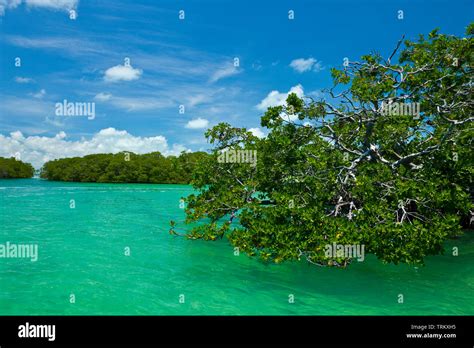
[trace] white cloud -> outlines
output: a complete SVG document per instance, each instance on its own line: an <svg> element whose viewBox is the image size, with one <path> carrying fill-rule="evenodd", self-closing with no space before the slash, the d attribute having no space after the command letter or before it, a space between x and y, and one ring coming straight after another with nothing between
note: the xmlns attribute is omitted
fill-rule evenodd
<svg viewBox="0 0 474 348"><path fill-rule="evenodd" d="M15 82L23 84L26 84L34 82L35 81L31 78L23 77L17 77L19 76L15 77Z"/></svg>
<svg viewBox="0 0 474 348"><path fill-rule="evenodd" d="M191 129L198 129L207 128L209 124L209 121L206 119L198 118L188 122L185 127Z"/></svg>
<svg viewBox="0 0 474 348"><path fill-rule="evenodd" d="M282 93L276 90L271 91L257 106L257 110L258 109L262 111L266 111L269 107L274 106L282 106L286 104L286 99L290 93L295 93L298 97L302 98L304 95L304 91L302 85L298 84L298 85L294 86L286 93Z"/></svg>
<svg viewBox="0 0 474 348"><path fill-rule="evenodd" d="M52 9L57 10L65 10L70 11L68 10L76 9L79 2L79 0L25 0L26 4L31 7L40 7Z"/></svg>
<svg viewBox="0 0 474 348"><path fill-rule="evenodd" d="M0 96L2 100L2 104L1 109L5 116L10 114L15 115L15 119L22 118L26 116L43 116L50 114L54 114L55 107L54 103L39 99L11 97L4 96ZM2 113L0 113L0 120L2 117Z"/></svg>
<svg viewBox="0 0 474 348"><path fill-rule="evenodd" d="M16 35L5 35L6 41L18 47L27 48L51 50L58 54L69 56L78 57L88 56L89 60L91 55L102 56L102 57L107 53L108 47L84 38L80 39L74 38L70 36L58 37L48 37L34 38Z"/></svg>
<svg viewBox="0 0 474 348"><path fill-rule="evenodd" d="M21 2L21 0L0 0L0 16L2 16L5 14L5 10L8 9L13 9L17 7Z"/></svg>
<svg viewBox="0 0 474 348"><path fill-rule="evenodd" d="M62 10L69 11L77 8L79 0L25 0L24 2L30 7L44 8L54 10ZM0 0L0 16L4 15L6 9L13 9L19 6L23 1L21 0Z"/></svg>
<svg viewBox="0 0 474 348"><path fill-rule="evenodd" d="M300 73L306 72L307 71L311 71L318 72L324 69L321 63L315 59L311 57L307 59L302 58L296 59L291 62L290 65L294 70Z"/></svg>
<svg viewBox="0 0 474 348"><path fill-rule="evenodd" d="M10 157L19 153L23 161L32 163L35 168L39 168L47 161L59 158L81 156L97 153L117 153L123 151L129 151L140 154L158 151L165 155L178 155L183 151L187 150L183 145L175 144L170 147L167 142L166 138L162 136L146 137L134 136L123 130L117 130L113 128L108 128L102 130L95 134L88 140L84 138L77 141L68 140L66 133L62 131L52 137L40 136L30 136L26 137L19 131L13 132L8 136L0 135L0 156L5 157Z"/></svg>
<svg viewBox="0 0 474 348"><path fill-rule="evenodd" d="M207 95L201 94L197 94L199 95L190 96L188 99L188 105L192 107L206 102L209 101L210 97Z"/></svg>
<svg viewBox="0 0 474 348"><path fill-rule="evenodd" d="M281 93L276 90L270 92L256 107L262 111L266 111L269 107L276 106L282 106L286 105L286 100L289 94L294 93L300 98L304 97L304 90L302 84L297 84L299 85L294 86L286 93ZM298 115L286 115L283 113L279 116L287 121L293 122L298 119Z"/></svg>
<svg viewBox="0 0 474 348"><path fill-rule="evenodd" d="M61 118L54 118L46 117L44 120L45 123L53 126L59 128L63 128L66 126L65 121L64 123L65 118L59 119Z"/></svg>
<svg viewBox="0 0 474 348"><path fill-rule="evenodd" d="M172 100L168 98L146 97L117 97L113 96L110 100L111 105L118 108L131 112L150 110L157 110L172 107L176 104Z"/></svg>
<svg viewBox="0 0 474 348"><path fill-rule="evenodd" d="M255 136L259 138L264 138L265 136L265 135L260 128L251 128L247 130L249 131Z"/></svg>
<svg viewBox="0 0 474 348"><path fill-rule="evenodd" d="M232 64L225 67L219 69L213 73L209 81L212 83L216 82L221 79L238 74L242 71Z"/></svg>
<svg viewBox="0 0 474 348"><path fill-rule="evenodd" d="M41 89L39 92L31 94L34 98L41 99L46 95L46 93L45 89Z"/></svg>
<svg viewBox="0 0 474 348"><path fill-rule="evenodd" d="M110 68L105 71L104 80L108 82L129 81L135 80L139 79L143 71L140 69L136 69L129 65L117 65Z"/></svg>
<svg viewBox="0 0 474 348"><path fill-rule="evenodd" d="M98 93L94 98L96 100L102 102L109 101L112 96L113 95L109 93L105 93L101 92L102 93Z"/></svg>
<svg viewBox="0 0 474 348"><path fill-rule="evenodd" d="M13 140L19 140L24 139L23 134L19 131L14 131L16 132L11 132L10 135Z"/></svg>
<svg viewBox="0 0 474 348"><path fill-rule="evenodd" d="M115 96L110 93L100 92L93 99L99 102L108 102L112 106L116 108L124 110L128 112L133 112L153 110L157 110L165 108L170 108L175 106L175 102L171 98L165 97L150 97L152 96L140 97L133 96L127 97Z"/></svg>

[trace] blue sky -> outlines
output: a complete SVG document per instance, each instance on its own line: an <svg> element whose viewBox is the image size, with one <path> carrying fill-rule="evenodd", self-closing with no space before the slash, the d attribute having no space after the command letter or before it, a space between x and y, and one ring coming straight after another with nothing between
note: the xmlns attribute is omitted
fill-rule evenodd
<svg viewBox="0 0 474 348"><path fill-rule="evenodd" d="M226 1L222 0L117 1L36 0L0 0L0 60L1 67L0 156L16 155L39 166L45 161L53 158L125 150L143 153L158 150L166 154L174 154L186 149L205 150L210 148L203 136L205 129L223 121L261 133L260 118L266 106L282 103L289 90L302 94L314 94L331 85L330 67L341 66L344 56L354 60L374 50L389 55L403 34L412 39L437 27L444 33L462 35L474 12L474 1L368 0L353 1L339 0ZM65 99L71 102L95 102L95 118L55 116L55 104ZM294 20L288 20L288 10L294 10ZM15 57L21 58L21 67L15 67ZM70 10L77 12L76 20L70 19ZM184 10L185 20L179 20L179 10ZM397 18L399 9L403 11L403 21ZM180 104L185 106L185 113L179 113ZM234 58L239 58L239 67L234 66ZM127 56L131 66L124 66Z"/></svg>

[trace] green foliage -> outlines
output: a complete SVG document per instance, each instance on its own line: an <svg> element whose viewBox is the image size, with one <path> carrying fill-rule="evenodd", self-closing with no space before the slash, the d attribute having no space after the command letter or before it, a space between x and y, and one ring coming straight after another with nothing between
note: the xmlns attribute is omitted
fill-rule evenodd
<svg viewBox="0 0 474 348"><path fill-rule="evenodd" d="M375 53L362 57L362 62L351 62L343 70L331 69L334 85L320 101L289 94L286 106L269 107L260 123L270 131L266 139L258 139L245 130L223 123L208 131L206 135L215 148L212 154L197 166L193 184L198 193L187 198L187 223L199 223L189 232L189 237L214 240L225 235L241 251L268 261L278 262L303 258L320 265L348 265L351 257L329 257L325 255L325 246L334 243L345 245L364 244L366 253L372 253L385 262L422 264L425 256L442 253L445 239L462 234L462 223L473 208L471 187L473 174L472 128L473 92L473 30L470 24L466 38L443 35L435 31L415 42L405 41L405 46L400 53L401 41L388 60ZM258 158L256 167L246 163L222 163L216 160L221 150L244 149L257 150ZM386 113L383 106L391 103L419 105L420 112L416 115L404 110L395 114ZM228 215L238 211L236 222L228 223ZM398 54L398 64L392 61Z"/></svg>
<svg viewBox="0 0 474 348"><path fill-rule="evenodd" d="M29 178L33 177L34 173L34 169L31 164L16 160L15 158L6 158L0 157L0 178Z"/></svg>
<svg viewBox="0 0 474 348"><path fill-rule="evenodd" d="M209 155L203 152L187 153L184 152L178 157L173 156L165 157L158 152L141 155L137 155L133 153L122 152L117 154L94 154L83 157L67 158L50 161L44 164L41 173L41 177L49 180L62 181L89 182L128 183L158 183L162 184L171 183L188 184L191 180L193 171L198 163L205 160Z"/></svg>

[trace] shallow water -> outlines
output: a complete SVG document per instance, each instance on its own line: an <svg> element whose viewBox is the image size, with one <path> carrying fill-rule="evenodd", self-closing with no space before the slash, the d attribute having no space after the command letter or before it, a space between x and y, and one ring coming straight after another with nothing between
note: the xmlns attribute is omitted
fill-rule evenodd
<svg viewBox="0 0 474 348"><path fill-rule="evenodd" d="M233 249L226 240L214 242L192 241L168 235L170 220L183 222L184 214L179 205L180 198L192 192L191 186L181 185L98 184L51 182L34 179L0 180L0 243L39 244L38 260L0 257L0 315L99 315L103 314L124 315L259 315L451 315L474 314L474 237L473 233L447 243L445 255L428 257L424 267L386 265L369 255L364 262L356 262L346 269L322 268L299 262L267 265L244 255L234 256ZM452 246L459 247L459 256L452 256ZM398 304L398 294L404 294L404 304ZM294 295L294 304L288 301L290 294ZM75 209L70 208L71 199L75 201ZM71 294L75 295L75 303L70 303ZM125 255L126 247L130 248L130 256ZM184 295L184 303L180 303L180 295Z"/></svg>

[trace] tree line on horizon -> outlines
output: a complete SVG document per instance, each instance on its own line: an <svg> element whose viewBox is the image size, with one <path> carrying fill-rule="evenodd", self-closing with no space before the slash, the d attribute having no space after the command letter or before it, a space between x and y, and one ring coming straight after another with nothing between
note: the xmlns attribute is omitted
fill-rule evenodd
<svg viewBox="0 0 474 348"><path fill-rule="evenodd" d="M65 158L53 160L44 164L41 170L40 177L48 180L57 181L84 182L115 183L143 183L166 184L186 184L190 182L192 174L198 162L202 161L208 154L204 152L183 152L178 156L171 156L165 157L159 152L154 152L140 155L129 152L121 152L114 154L93 154L82 157Z"/></svg>
<svg viewBox="0 0 474 348"><path fill-rule="evenodd" d="M34 169L32 165L28 163L23 162L13 157L9 158L0 157L0 179L19 178L29 178L33 177L34 173Z"/></svg>

